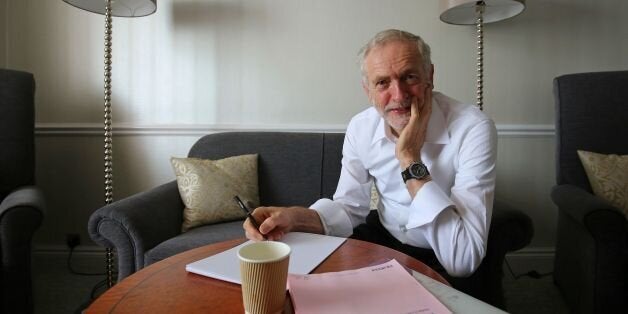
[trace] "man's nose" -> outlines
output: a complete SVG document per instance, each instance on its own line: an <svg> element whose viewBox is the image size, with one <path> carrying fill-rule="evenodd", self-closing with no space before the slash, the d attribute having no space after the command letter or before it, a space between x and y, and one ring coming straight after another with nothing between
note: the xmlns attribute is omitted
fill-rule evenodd
<svg viewBox="0 0 628 314"><path fill-rule="evenodd" d="M404 86L404 84L399 81L392 81L390 87L390 91L391 97L395 102L399 102L405 99L407 95L406 86Z"/></svg>

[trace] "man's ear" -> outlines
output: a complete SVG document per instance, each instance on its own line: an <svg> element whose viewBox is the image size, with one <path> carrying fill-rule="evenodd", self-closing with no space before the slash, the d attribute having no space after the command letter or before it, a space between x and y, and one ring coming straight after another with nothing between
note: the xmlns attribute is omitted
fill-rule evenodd
<svg viewBox="0 0 628 314"><path fill-rule="evenodd" d="M369 91L368 87L364 81L362 81L362 84L361 84L364 91L368 98L369 94Z"/></svg>
<svg viewBox="0 0 628 314"><path fill-rule="evenodd" d="M369 88L368 87L366 82L362 81L362 86L365 93L368 99L369 103L372 103L372 101Z"/></svg>
<svg viewBox="0 0 628 314"><path fill-rule="evenodd" d="M432 89L434 86L434 66L432 63L430 67L429 79Z"/></svg>

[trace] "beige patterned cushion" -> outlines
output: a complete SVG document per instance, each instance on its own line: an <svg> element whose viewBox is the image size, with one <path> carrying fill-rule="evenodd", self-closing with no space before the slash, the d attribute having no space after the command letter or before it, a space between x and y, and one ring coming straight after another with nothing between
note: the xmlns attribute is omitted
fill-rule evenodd
<svg viewBox="0 0 628 314"><path fill-rule="evenodd" d="M608 201L615 206L623 211L628 219L628 155L617 155L613 154L607 155L578 150L578 154L586 173L594 193L598 196Z"/></svg>
<svg viewBox="0 0 628 314"><path fill-rule="evenodd" d="M184 204L182 232L198 226L241 219L245 217L244 211L238 207L233 198L236 194L252 208L259 206L258 178L257 165L257 154L231 157L219 160L212 160L192 158L171 158L171 163L175 172L179 191Z"/></svg>
<svg viewBox="0 0 628 314"><path fill-rule="evenodd" d="M371 187L371 192L370 209L376 209L378 208L379 198L379 193L376 187L375 183L373 183Z"/></svg>

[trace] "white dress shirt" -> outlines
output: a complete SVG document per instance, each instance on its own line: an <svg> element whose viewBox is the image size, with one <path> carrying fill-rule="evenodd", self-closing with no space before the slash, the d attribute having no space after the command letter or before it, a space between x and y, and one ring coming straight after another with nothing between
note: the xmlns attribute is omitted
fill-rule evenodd
<svg viewBox="0 0 628 314"><path fill-rule="evenodd" d="M466 276L472 274L479 265L485 255L494 195L497 135L493 121L475 106L463 104L438 92L433 92L432 111L420 159L429 169L433 181L424 184L412 200L402 178L400 164L395 155L396 138L374 107L370 107L353 117L347 128L343 146L342 168L334 200L321 199L310 207L318 212L326 234L346 237L352 234L353 228L364 222L369 212L371 185L374 183L381 197L377 209L383 226L400 242L413 246L433 249L436 256L447 272L453 276Z"/></svg>

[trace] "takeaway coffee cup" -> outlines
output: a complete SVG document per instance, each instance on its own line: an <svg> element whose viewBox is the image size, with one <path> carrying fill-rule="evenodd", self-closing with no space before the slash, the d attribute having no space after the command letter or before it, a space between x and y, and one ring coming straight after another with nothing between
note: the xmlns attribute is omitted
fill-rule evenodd
<svg viewBox="0 0 628 314"><path fill-rule="evenodd" d="M286 299L286 284L288 271L289 259L291 248L286 244L281 242L269 241L263 241L261 242L256 242L246 245L239 249L238 254L240 262L240 270L242 282L242 289L245 312L249 314L260 314L281 313L284 307L284 303Z"/></svg>

